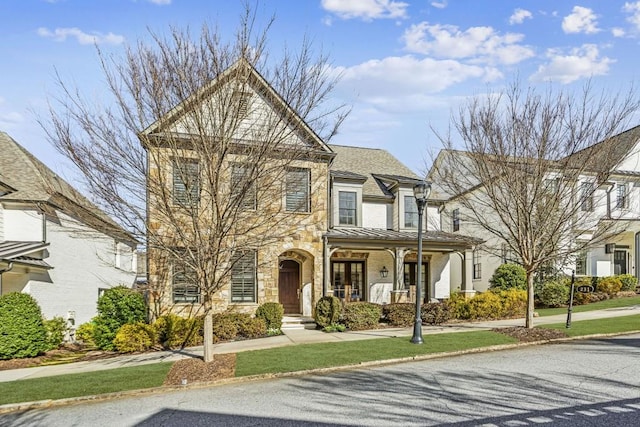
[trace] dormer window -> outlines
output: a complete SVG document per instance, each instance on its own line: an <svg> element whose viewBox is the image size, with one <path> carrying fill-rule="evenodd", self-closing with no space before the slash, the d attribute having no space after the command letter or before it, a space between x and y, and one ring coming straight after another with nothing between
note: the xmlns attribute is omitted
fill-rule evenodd
<svg viewBox="0 0 640 427"><path fill-rule="evenodd" d="M339 191L339 225L348 225L357 226L357 192Z"/></svg>

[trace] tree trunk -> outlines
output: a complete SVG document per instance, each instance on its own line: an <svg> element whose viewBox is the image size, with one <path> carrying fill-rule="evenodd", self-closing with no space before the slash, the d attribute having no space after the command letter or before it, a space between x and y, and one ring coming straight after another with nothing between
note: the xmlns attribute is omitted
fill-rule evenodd
<svg viewBox="0 0 640 427"><path fill-rule="evenodd" d="M526 320L525 327L529 329L533 328L534 302L534 272L527 272L527 303Z"/></svg>
<svg viewBox="0 0 640 427"><path fill-rule="evenodd" d="M212 314L210 310L208 310L204 318L204 330L203 332L204 336L204 340L203 344L204 348L204 354L203 358L205 362L209 362L213 361L213 323Z"/></svg>

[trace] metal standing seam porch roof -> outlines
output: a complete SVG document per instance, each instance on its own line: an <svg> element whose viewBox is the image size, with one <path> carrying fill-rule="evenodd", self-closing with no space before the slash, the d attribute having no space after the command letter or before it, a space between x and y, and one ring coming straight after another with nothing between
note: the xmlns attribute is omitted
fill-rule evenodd
<svg viewBox="0 0 640 427"><path fill-rule="evenodd" d="M0 262L10 263L14 263L48 269L52 269L53 267L43 260L28 255L48 247L50 243L41 242L19 241L5 241L0 243Z"/></svg>
<svg viewBox="0 0 640 427"><path fill-rule="evenodd" d="M366 228L335 228L325 234L329 243L344 243L347 245L353 245L373 247L406 246L412 246L417 245L418 231L400 231ZM470 248L483 242L483 240L467 236L439 231L428 231L423 234L423 239L424 251L428 251L434 249L448 251Z"/></svg>

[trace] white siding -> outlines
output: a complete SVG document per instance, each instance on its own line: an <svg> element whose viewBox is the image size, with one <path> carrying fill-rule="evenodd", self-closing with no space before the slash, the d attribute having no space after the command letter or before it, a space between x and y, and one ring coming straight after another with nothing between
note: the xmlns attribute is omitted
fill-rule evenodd
<svg viewBox="0 0 640 427"><path fill-rule="evenodd" d="M368 228L387 229L388 224L387 217L387 212L389 204L383 203L362 203L362 226Z"/></svg>
<svg viewBox="0 0 640 427"><path fill-rule="evenodd" d="M333 183L331 200L332 212L332 227L340 227L339 220L339 191L352 192L356 192L356 227L362 227L363 221L362 184L338 183ZM347 225L347 227L354 227L351 225Z"/></svg>
<svg viewBox="0 0 640 427"><path fill-rule="evenodd" d="M1 203L0 206L0 241L4 241L5 240L4 235L4 213L3 215L4 209Z"/></svg>
<svg viewBox="0 0 640 427"><path fill-rule="evenodd" d="M42 215L35 210L27 209L20 209L4 208L4 240L27 241L43 241L42 230Z"/></svg>

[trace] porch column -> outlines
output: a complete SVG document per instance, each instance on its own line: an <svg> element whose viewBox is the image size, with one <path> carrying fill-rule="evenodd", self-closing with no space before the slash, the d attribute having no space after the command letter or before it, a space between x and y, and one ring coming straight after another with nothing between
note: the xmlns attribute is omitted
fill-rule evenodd
<svg viewBox="0 0 640 427"><path fill-rule="evenodd" d="M463 259L463 274L462 287L461 292L466 296L471 296L476 292L473 288L473 249L465 249Z"/></svg>
<svg viewBox="0 0 640 427"><path fill-rule="evenodd" d="M323 268L324 272L323 277L324 279L322 296L329 296L330 282L331 278L330 277L330 265L331 247L329 246L327 238L325 236L324 240L323 263Z"/></svg>

